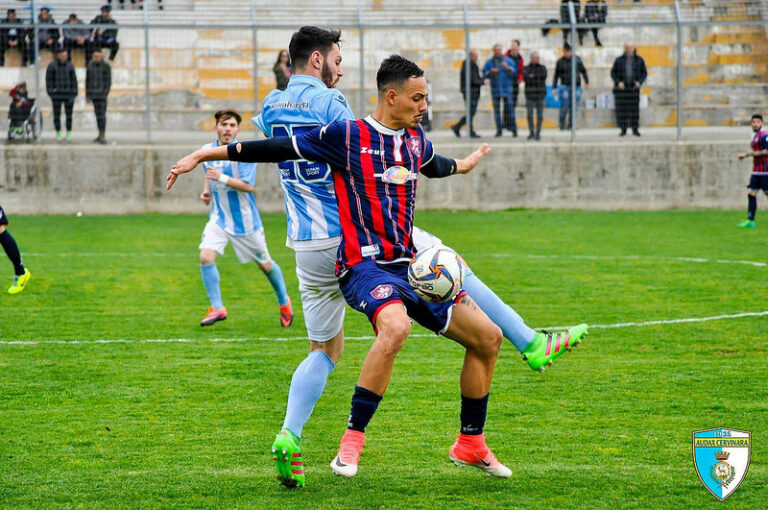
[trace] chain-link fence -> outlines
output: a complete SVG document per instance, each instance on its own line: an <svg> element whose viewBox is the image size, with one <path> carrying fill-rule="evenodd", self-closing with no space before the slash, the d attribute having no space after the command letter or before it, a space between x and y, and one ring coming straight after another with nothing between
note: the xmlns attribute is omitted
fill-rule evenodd
<svg viewBox="0 0 768 510"><path fill-rule="evenodd" d="M381 59L396 51L423 66L430 84L430 127L463 136L511 136L572 140L604 136L608 130L627 135L651 131L666 139L682 139L702 126L717 130L748 123L751 114L767 106L768 52L766 2L747 1L684 1L489 2L447 5L427 0L416 5L373 1L363 5L323 4L302 0L289 3L137 2L113 2L111 12L100 11L97 3L54 1L45 3L48 11L44 16L40 2L0 2L0 10L15 9L15 15L7 14L0 30L4 66L0 72L0 90L10 92L19 82L26 81L29 97L38 97L44 137L53 135L53 112L62 108L61 131L66 131L66 103L51 95L49 73L59 47L68 49L78 88L72 102L74 132L98 133L100 104L93 103L86 85L91 56L100 50L111 71L109 94L104 105L109 133L134 133L142 141L161 142L168 132L196 132L212 127L212 113L225 106L241 110L246 118L258 111L261 99L291 72L277 60L295 30L306 23L343 30L343 77L339 84L358 116L371 112L376 102L375 73ZM8 114L20 114L9 97Z"/></svg>

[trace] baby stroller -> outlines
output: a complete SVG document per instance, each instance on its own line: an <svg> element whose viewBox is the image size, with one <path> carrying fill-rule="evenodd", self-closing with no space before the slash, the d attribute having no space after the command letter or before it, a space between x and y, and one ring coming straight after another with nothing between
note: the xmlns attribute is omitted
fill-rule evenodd
<svg viewBox="0 0 768 510"><path fill-rule="evenodd" d="M17 138L27 140L38 140L42 125L37 124L38 108L34 98L25 98L24 101L15 101L10 105L8 120L8 132L7 139L10 141Z"/></svg>

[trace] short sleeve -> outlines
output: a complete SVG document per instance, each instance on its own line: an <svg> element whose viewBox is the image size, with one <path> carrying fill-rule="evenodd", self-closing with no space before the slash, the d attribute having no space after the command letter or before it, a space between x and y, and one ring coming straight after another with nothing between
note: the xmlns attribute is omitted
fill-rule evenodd
<svg viewBox="0 0 768 510"><path fill-rule="evenodd" d="M322 162L341 168L347 168L347 149L346 136L348 128L348 122L336 121L321 127L317 127L307 132L292 137L293 147L301 158L309 161Z"/></svg>
<svg viewBox="0 0 768 510"><path fill-rule="evenodd" d="M268 127L266 125L263 118L261 113L256 116L252 118L252 122L263 132L265 136L270 136L270 131Z"/></svg>
<svg viewBox="0 0 768 510"><path fill-rule="evenodd" d="M760 137L760 141L759 145L761 150L768 150L768 133L763 133Z"/></svg>
<svg viewBox="0 0 768 510"><path fill-rule="evenodd" d="M240 175L240 179L249 184L255 186L256 173L257 167L257 163L249 163L241 162L237 164Z"/></svg>
<svg viewBox="0 0 768 510"><path fill-rule="evenodd" d="M345 97L340 91L334 90L331 96L328 108L328 119L332 121L341 121L354 120L355 117Z"/></svg>

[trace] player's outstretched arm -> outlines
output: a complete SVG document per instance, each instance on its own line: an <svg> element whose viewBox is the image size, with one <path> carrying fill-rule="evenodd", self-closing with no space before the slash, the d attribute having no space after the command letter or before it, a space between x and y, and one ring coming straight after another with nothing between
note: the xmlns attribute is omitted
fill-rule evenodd
<svg viewBox="0 0 768 510"><path fill-rule="evenodd" d="M474 169L485 156L491 151L491 147L487 143L483 143L479 148L463 159L456 160L457 168L456 173L462 174L467 173Z"/></svg>
<svg viewBox="0 0 768 510"><path fill-rule="evenodd" d="M190 172L197 167L199 163L206 161L223 160L227 160L227 146L220 146L208 148L200 149L184 157L176 162L167 177L166 189L170 190L179 175Z"/></svg>

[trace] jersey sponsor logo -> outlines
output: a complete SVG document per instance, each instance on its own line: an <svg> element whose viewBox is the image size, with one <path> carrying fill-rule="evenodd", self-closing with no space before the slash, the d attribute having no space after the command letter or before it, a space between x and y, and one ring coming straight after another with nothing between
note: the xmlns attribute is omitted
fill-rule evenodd
<svg viewBox="0 0 768 510"><path fill-rule="evenodd" d="M420 137L416 136L408 139L409 146L411 153L415 155L417 158L421 156L421 148Z"/></svg>
<svg viewBox="0 0 768 510"><path fill-rule="evenodd" d="M360 152L361 154L380 155L382 154L382 151L377 149L371 149L367 147L363 146L362 148L361 146Z"/></svg>
<svg viewBox="0 0 768 510"><path fill-rule="evenodd" d="M387 284L388 285L380 285L377 287L370 293L373 298L379 300L385 299L391 296L393 291L392 286Z"/></svg>
<svg viewBox="0 0 768 510"><path fill-rule="evenodd" d="M382 181L386 183L395 184L404 184L411 179L412 174L409 169L399 165L397 165L388 168L381 176Z"/></svg>
<svg viewBox="0 0 768 510"><path fill-rule="evenodd" d="M361 255L364 257L379 255L380 253L380 249L379 245L369 245L361 247Z"/></svg>

